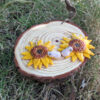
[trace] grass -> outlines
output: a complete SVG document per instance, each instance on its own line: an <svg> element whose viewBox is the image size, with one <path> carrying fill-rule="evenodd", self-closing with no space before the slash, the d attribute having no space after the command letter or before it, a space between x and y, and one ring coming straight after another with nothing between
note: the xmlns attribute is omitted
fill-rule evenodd
<svg viewBox="0 0 100 100"><path fill-rule="evenodd" d="M57 0L1 0L0 5L0 99L3 100L100 100L100 48L100 28L99 30L100 24L100 1L98 0L73 0L73 2L77 10L77 15L72 21L78 25L87 32L89 38L93 40L92 45L93 43L96 48L95 52L95 56L90 59L85 66L86 67L81 68L79 72L74 74L74 75L69 77L66 81L62 82L42 83L40 83L34 80L29 79L21 75L17 70L14 64L13 60L14 56L13 51L14 45L17 38L20 34L33 25L39 24L45 22L53 20L63 20L67 18L68 17L68 13L66 9L65 4L63 1Z"/></svg>

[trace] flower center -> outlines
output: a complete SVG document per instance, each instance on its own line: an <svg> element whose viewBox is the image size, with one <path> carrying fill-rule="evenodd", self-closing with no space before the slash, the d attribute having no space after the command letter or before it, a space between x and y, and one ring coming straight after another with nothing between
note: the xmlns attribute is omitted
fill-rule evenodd
<svg viewBox="0 0 100 100"><path fill-rule="evenodd" d="M46 47L39 45L41 46L37 46L33 47L32 51L31 49L31 55L32 53L33 57L38 59L43 57L46 56L48 51Z"/></svg>
<svg viewBox="0 0 100 100"><path fill-rule="evenodd" d="M80 47L80 44L78 43L75 44L76 47Z"/></svg>
<svg viewBox="0 0 100 100"><path fill-rule="evenodd" d="M76 39L74 39L70 41L69 44L73 49L73 50L77 52L81 52L85 50L86 45L85 44L82 40Z"/></svg>
<svg viewBox="0 0 100 100"><path fill-rule="evenodd" d="M40 49L38 50L37 51L38 54L42 54L42 49Z"/></svg>

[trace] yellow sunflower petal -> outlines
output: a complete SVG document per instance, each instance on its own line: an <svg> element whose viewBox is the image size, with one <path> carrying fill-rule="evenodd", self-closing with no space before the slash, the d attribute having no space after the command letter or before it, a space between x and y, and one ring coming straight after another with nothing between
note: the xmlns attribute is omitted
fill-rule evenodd
<svg viewBox="0 0 100 100"><path fill-rule="evenodd" d="M85 56L85 57L90 59L91 58L89 54L85 53L82 54Z"/></svg>
<svg viewBox="0 0 100 100"><path fill-rule="evenodd" d="M83 38L87 40L89 38L86 36Z"/></svg>
<svg viewBox="0 0 100 100"><path fill-rule="evenodd" d="M32 47L30 46L25 46L25 50L26 49L29 51L31 51Z"/></svg>
<svg viewBox="0 0 100 100"><path fill-rule="evenodd" d="M83 53L77 52L76 51L76 55L79 60L83 62L84 60L84 58Z"/></svg>
<svg viewBox="0 0 100 100"><path fill-rule="evenodd" d="M66 42L65 44L61 44L60 47L63 48L67 48L68 46L68 44Z"/></svg>
<svg viewBox="0 0 100 100"><path fill-rule="evenodd" d="M71 52L70 55L65 57L66 59L76 54L73 52Z"/></svg>
<svg viewBox="0 0 100 100"><path fill-rule="evenodd" d="M91 54L89 55L94 55L94 53L87 48L84 50L84 53Z"/></svg>
<svg viewBox="0 0 100 100"><path fill-rule="evenodd" d="M43 44L42 40L39 40L37 43L37 45L42 45Z"/></svg>
<svg viewBox="0 0 100 100"><path fill-rule="evenodd" d="M73 55L72 58L72 62L75 62L77 60L77 56L75 55Z"/></svg>
<svg viewBox="0 0 100 100"><path fill-rule="evenodd" d="M25 55L30 55L30 52L22 52L21 55L27 56Z"/></svg>
<svg viewBox="0 0 100 100"><path fill-rule="evenodd" d="M30 41L30 45L32 49L33 47L34 46L32 41Z"/></svg>
<svg viewBox="0 0 100 100"><path fill-rule="evenodd" d="M71 39L64 37L63 36L63 40L67 42L68 44Z"/></svg>
<svg viewBox="0 0 100 100"><path fill-rule="evenodd" d="M37 69L37 67L35 63L33 61L33 65L34 69Z"/></svg>
<svg viewBox="0 0 100 100"><path fill-rule="evenodd" d="M88 45L89 45L92 40L88 40L84 39L83 40L87 46Z"/></svg>
<svg viewBox="0 0 100 100"><path fill-rule="evenodd" d="M90 44L92 40L84 40L86 44Z"/></svg>
<svg viewBox="0 0 100 100"><path fill-rule="evenodd" d="M44 43L44 46L48 47L50 45L51 41L47 41L49 42Z"/></svg>
<svg viewBox="0 0 100 100"><path fill-rule="evenodd" d="M40 62L40 59L36 59L35 62L36 65L38 66Z"/></svg>
<svg viewBox="0 0 100 100"><path fill-rule="evenodd" d="M60 40L60 42L64 44L65 43L67 42L63 40Z"/></svg>
<svg viewBox="0 0 100 100"><path fill-rule="evenodd" d="M52 46L48 47L48 51L52 51L55 47L55 45L50 45Z"/></svg>
<svg viewBox="0 0 100 100"><path fill-rule="evenodd" d="M78 36L81 41L83 38L82 34L81 34Z"/></svg>
<svg viewBox="0 0 100 100"><path fill-rule="evenodd" d="M39 67L40 59L34 59L33 63L34 61L34 68L37 69L38 65Z"/></svg>
<svg viewBox="0 0 100 100"><path fill-rule="evenodd" d="M73 52L70 53L71 57L72 56L76 54Z"/></svg>
<svg viewBox="0 0 100 100"><path fill-rule="evenodd" d="M51 58L49 58L49 64L52 65L53 65L53 62Z"/></svg>
<svg viewBox="0 0 100 100"><path fill-rule="evenodd" d="M28 55L26 55L21 58L27 60L28 60L33 58L34 57L30 54Z"/></svg>
<svg viewBox="0 0 100 100"><path fill-rule="evenodd" d="M60 51L64 50L64 48L58 48L58 51Z"/></svg>
<svg viewBox="0 0 100 100"><path fill-rule="evenodd" d="M87 45L89 45L89 40L87 40L83 39L84 43Z"/></svg>
<svg viewBox="0 0 100 100"><path fill-rule="evenodd" d="M72 56L70 55L68 56L66 56L65 59L69 58L70 57Z"/></svg>
<svg viewBox="0 0 100 100"><path fill-rule="evenodd" d="M90 49L94 49L96 48L92 45L88 45L88 48Z"/></svg>
<svg viewBox="0 0 100 100"><path fill-rule="evenodd" d="M48 67L48 63L46 59L46 57L42 58L41 59L41 60L43 64L46 68Z"/></svg>
<svg viewBox="0 0 100 100"><path fill-rule="evenodd" d="M31 66L33 64L33 60L32 59L28 62L27 66Z"/></svg>
<svg viewBox="0 0 100 100"><path fill-rule="evenodd" d="M88 40L90 44L92 41L92 40Z"/></svg>
<svg viewBox="0 0 100 100"><path fill-rule="evenodd" d="M39 69L41 69L42 65L42 64L41 60L39 64Z"/></svg>
<svg viewBox="0 0 100 100"><path fill-rule="evenodd" d="M47 63L49 63L49 57L47 55L45 58Z"/></svg>
<svg viewBox="0 0 100 100"><path fill-rule="evenodd" d="M80 39L80 37L79 37L74 33L72 33L72 38L76 39Z"/></svg>

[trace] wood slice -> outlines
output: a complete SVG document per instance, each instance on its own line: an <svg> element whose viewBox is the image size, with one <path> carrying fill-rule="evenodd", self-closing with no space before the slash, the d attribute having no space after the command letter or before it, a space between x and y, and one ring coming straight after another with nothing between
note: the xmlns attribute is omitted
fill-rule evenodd
<svg viewBox="0 0 100 100"><path fill-rule="evenodd" d="M49 81L53 80L60 79L64 78L70 75L74 72L86 62L86 58L85 57L84 62L79 62L81 61L77 60L74 62L71 61L71 58L66 59L62 58L57 60L53 60L54 64L55 65L50 66L47 68L42 67L42 69L41 70L37 69L35 69L31 66L32 67L27 67L27 60L23 60L21 59L22 57L21 53L25 51L25 46L29 44L29 41L37 42L38 40L42 40L44 42L51 41L53 45L56 45L55 50L57 50L58 49L60 44L60 39L61 41L62 37L66 37L70 38L71 36L72 35L67 33L70 32L78 34L76 35L80 35L80 34L84 37L85 35L83 31L77 26L71 23L67 22L62 23L62 21L52 21L50 22L41 24L34 26L33 26L29 29L20 35L16 42L14 51L15 57L14 61L15 61L16 66L17 66L19 71L23 74L30 77L34 77L33 78L43 82L44 81Z"/></svg>

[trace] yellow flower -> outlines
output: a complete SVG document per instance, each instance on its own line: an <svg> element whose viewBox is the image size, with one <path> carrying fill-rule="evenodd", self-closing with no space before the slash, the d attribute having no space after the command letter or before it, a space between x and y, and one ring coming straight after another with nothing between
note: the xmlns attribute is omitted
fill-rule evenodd
<svg viewBox="0 0 100 100"><path fill-rule="evenodd" d="M38 44L34 44L33 42L30 42L30 46L27 46L25 47L27 51L25 52L20 53L24 56L21 58L25 60L29 60L29 61L27 65L28 66L32 66L32 64L34 68L36 69L39 68L40 70L43 65L47 68L49 64L52 65L53 63L52 58L48 56L48 51L52 51L53 50L55 46L54 45L50 45L51 42L49 41L43 44L42 40L40 40L36 43Z"/></svg>
<svg viewBox="0 0 100 100"><path fill-rule="evenodd" d="M96 48L89 43L93 40L88 40L88 37L87 36L83 37L81 36L83 35L77 36L76 34L72 34L72 39L67 38L63 37L62 41L61 39L61 44L59 49L58 50L58 51L62 51L68 47L70 46L74 49L73 50L69 55L69 56L64 57L67 58L71 57L72 62L76 61L77 59L81 61L82 63L84 61L84 57L89 58L90 60L90 55L94 55L94 53L90 51L90 49L94 49Z"/></svg>

